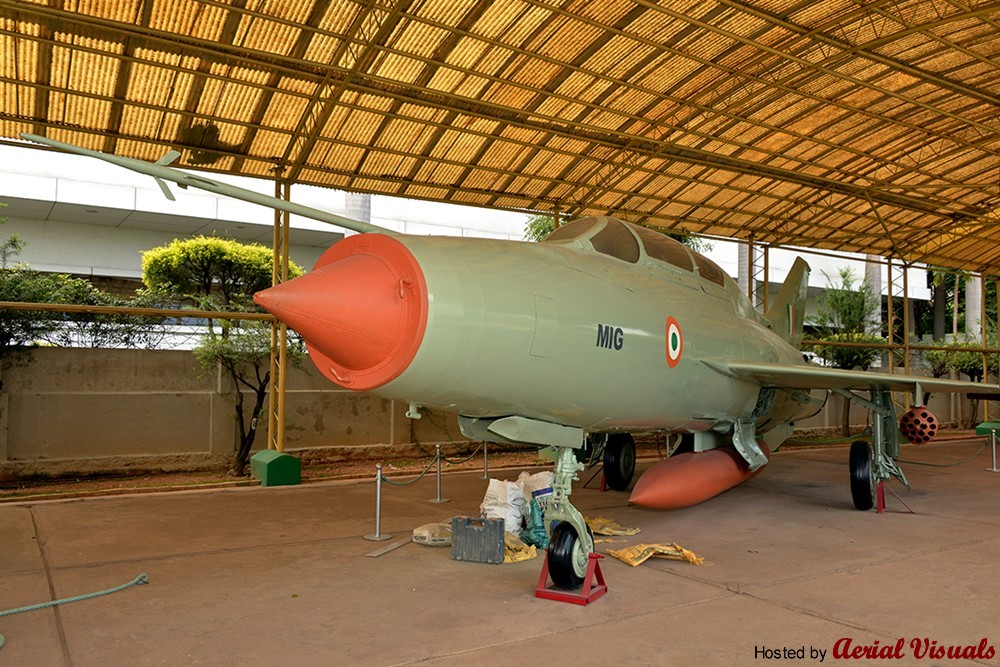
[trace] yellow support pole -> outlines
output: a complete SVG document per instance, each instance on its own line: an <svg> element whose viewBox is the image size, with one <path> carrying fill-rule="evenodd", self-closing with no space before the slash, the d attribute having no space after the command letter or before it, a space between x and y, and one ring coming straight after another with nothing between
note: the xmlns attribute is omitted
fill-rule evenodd
<svg viewBox="0 0 1000 667"><path fill-rule="evenodd" d="M910 365L911 344L910 337L910 305L908 283L908 265L904 263L902 271L903 271L903 350L904 356L903 361L904 375L908 376L911 374ZM922 404L923 398L922 396L913 395L911 404L911 394L907 392L904 396L904 406L908 411L914 403L918 405Z"/></svg>
<svg viewBox="0 0 1000 667"><path fill-rule="evenodd" d="M887 357L888 372L890 375L894 374L895 360L895 314L894 301L893 278L893 264L892 259L890 256L887 260L888 267L887 272L887 330L889 347L889 351Z"/></svg>
<svg viewBox="0 0 1000 667"><path fill-rule="evenodd" d="M994 282L996 288L994 304L997 319L996 324L997 338L996 347L1000 350L1000 278ZM998 353L996 358L998 373L998 379L1000 379L1000 353ZM989 411L989 402L987 402L986 414L987 418L985 421L989 421L988 417ZM986 315L985 310L983 316L985 320ZM985 285L984 287L984 295L985 293Z"/></svg>
<svg viewBox="0 0 1000 667"><path fill-rule="evenodd" d="M287 353L287 326L282 322L273 322L271 329L271 341L268 424L268 448L283 453L285 444L285 424ZM272 277L272 285L277 285L287 280L289 263L288 250L290 235L289 231L290 213L275 210L274 215ZM275 197L290 201L290 183L275 179Z"/></svg>
<svg viewBox="0 0 1000 667"><path fill-rule="evenodd" d="M767 312L769 308L769 245L763 245L763 312Z"/></svg>
<svg viewBox="0 0 1000 667"><path fill-rule="evenodd" d="M988 338L987 333L988 323L986 305L987 279L985 275L981 273L979 278L980 282L981 302L981 306L980 310L981 314L981 324L982 346L985 349L988 345ZM983 372L982 382L988 382L989 373L988 356L985 351L982 356ZM990 421L989 414L989 400L983 400L984 412L984 421Z"/></svg>

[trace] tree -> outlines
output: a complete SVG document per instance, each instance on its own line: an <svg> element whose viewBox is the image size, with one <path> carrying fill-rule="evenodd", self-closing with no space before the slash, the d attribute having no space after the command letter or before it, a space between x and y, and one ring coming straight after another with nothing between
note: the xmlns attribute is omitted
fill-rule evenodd
<svg viewBox="0 0 1000 667"><path fill-rule="evenodd" d="M43 273L31 270L25 263L10 264L24 249L24 242L14 233L0 244L0 301L39 303L78 303L96 299L98 292L88 281L61 274ZM66 319L62 314L40 311L0 310L0 369L29 362L31 358L31 347L45 343L58 344L58 335ZM0 217L0 225L7 223L5 218Z"/></svg>
<svg viewBox="0 0 1000 667"><path fill-rule="evenodd" d="M260 244L245 244L234 240L215 237L200 236L183 240L177 239L166 245L142 252L143 283L154 293L194 305L199 308L223 310L234 308L241 309L252 305L252 294L271 286L273 250ZM291 263L289 269L290 278L302 274L301 268Z"/></svg>
<svg viewBox="0 0 1000 667"><path fill-rule="evenodd" d="M51 340L55 344L68 347L154 349L160 346L167 334L167 329L163 319L158 317L130 315L118 313L110 314L97 314L81 313L69 316L63 321ZM129 297L123 297L94 289L88 293L82 294L77 304L119 308L131 308L154 307L160 304L150 295L142 293Z"/></svg>
<svg viewBox="0 0 1000 667"><path fill-rule="evenodd" d="M167 245L144 252L142 257L143 281L152 294L202 308L234 312L259 311L252 300L253 293L271 286L273 250L259 244L245 244L232 240L201 236L191 239L174 241ZM199 363L206 372L221 368L232 382L234 389L232 397L237 434L230 475L243 476L258 429L258 421L262 413L270 379L270 327L264 323L241 320L220 319L218 332L214 322L208 322L207 331L193 351ZM289 360L296 365L303 354L301 341L292 336L289 343ZM302 269L290 262L289 278L301 275ZM244 389L253 395L252 405L247 406Z"/></svg>
<svg viewBox="0 0 1000 667"><path fill-rule="evenodd" d="M929 350L925 355L935 377L941 377L950 370L959 375L966 375L973 382L984 382L983 354L974 350L984 347L982 341L979 337L959 336L947 344L948 350ZM963 428L971 428L978 420L978 401L972 399L970 414L966 417L963 402L959 401L959 422ZM997 344L996 326L988 322L986 348L995 348ZM999 371L997 355L986 354L987 373L995 374Z"/></svg>
<svg viewBox="0 0 1000 667"><path fill-rule="evenodd" d="M866 344L886 342L884 338L867 332L870 323L881 310L881 297L874 293L870 285L862 281L855 287L856 278L851 268L844 267L839 270L839 283L826 274L827 289L817 297L817 313L811 320L821 338L829 341L862 343ZM836 368L868 370L879 355L878 348L856 348L844 346L819 346L815 350L820 357Z"/></svg>
<svg viewBox="0 0 1000 667"><path fill-rule="evenodd" d="M0 370L31 361L31 348L40 345L134 348L139 347L154 347L162 340L164 333L162 321L157 318L115 315L37 311L3 310L0 314ZM64 274L37 272L24 263L12 263L26 245L15 233L0 243L0 300L13 302L128 307L151 305L145 297L126 298L112 295L97 289L89 281ZM5 224L7 219L0 217L0 225Z"/></svg>
<svg viewBox="0 0 1000 667"><path fill-rule="evenodd" d="M17 264L0 269L0 300L15 302L65 304L81 303L94 299L96 290L89 282L62 274L51 274L34 271L23 264ZM31 359L30 348L43 343L57 344L61 328L66 319L62 314L39 311L5 310L0 313L0 367L6 368L12 365L26 363Z"/></svg>
<svg viewBox="0 0 1000 667"><path fill-rule="evenodd" d="M827 274L827 288L817 299L817 314L811 319L821 339L838 342L862 344L885 343L885 338L867 333L868 325L881 310L881 297L874 292L869 284L863 281L855 288L856 278L852 269L844 267L839 270L839 284ZM828 345L814 348L815 353L835 368L868 370L879 355L879 348L874 348ZM849 436L850 402L845 400L842 424L843 435Z"/></svg>
<svg viewBox="0 0 1000 667"><path fill-rule="evenodd" d="M543 215L533 215L529 217L526 227L524 239L529 241L536 242L540 242L554 230L554 217Z"/></svg>
<svg viewBox="0 0 1000 667"><path fill-rule="evenodd" d="M235 410L234 415L240 437L236 447L230 473L235 476L243 476L249 456L257 434L259 420L264 408L270 377L271 328L267 323L256 321L231 322L227 335L206 335L192 351L203 369L209 372L220 366L235 384L233 400ZM290 338L288 358L294 364L298 363L303 354L301 340ZM248 390L253 398L248 412L246 408L244 389Z"/></svg>
<svg viewBox="0 0 1000 667"><path fill-rule="evenodd" d="M0 244L0 268L7 269L12 259L21 253L24 247L24 243L17 234L13 234ZM6 224L6 218L0 217L0 224Z"/></svg>

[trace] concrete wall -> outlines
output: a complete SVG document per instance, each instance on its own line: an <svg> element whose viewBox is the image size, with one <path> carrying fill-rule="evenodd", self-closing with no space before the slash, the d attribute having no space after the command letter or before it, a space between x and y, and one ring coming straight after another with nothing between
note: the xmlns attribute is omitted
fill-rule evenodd
<svg viewBox="0 0 1000 667"><path fill-rule="evenodd" d="M36 475L63 475L146 470L183 470L227 466L232 455L236 436L230 387L221 373L203 374L190 352L39 348L31 365L4 370L0 406L0 478ZM433 412L416 422L405 417L407 406L370 395L338 389L305 362L303 369L292 369L288 378L286 449L308 460L386 460L431 454L435 444L442 444L449 454L465 446L455 417ZM841 423L842 398L832 395L824 412L799 425L804 435L827 436ZM933 398L931 408L943 422L954 421L948 395ZM851 423L863 428L868 414L854 405ZM266 419L262 419L257 448L266 446Z"/></svg>
<svg viewBox="0 0 1000 667"><path fill-rule="evenodd" d="M135 470L183 470L226 466L232 457L236 436L231 384L221 373L204 374L189 351L157 351L39 348L31 365L4 370L0 405L0 477L83 474ZM377 459L417 455L439 443L454 451L464 444L455 418L433 413L416 422L405 418L407 406L366 394L338 389L306 363L302 369L290 369L286 411L286 450L310 459L334 460ZM266 415L257 438L257 449L267 446Z"/></svg>

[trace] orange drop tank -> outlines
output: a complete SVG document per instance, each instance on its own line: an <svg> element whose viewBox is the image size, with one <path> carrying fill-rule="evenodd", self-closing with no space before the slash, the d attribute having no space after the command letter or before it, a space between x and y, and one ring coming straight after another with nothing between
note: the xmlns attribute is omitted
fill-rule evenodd
<svg viewBox="0 0 1000 667"><path fill-rule="evenodd" d="M745 460L731 447L723 447L704 452L679 454L657 463L648 469L637 482L629 499L631 503L650 509L678 509L698 504L742 483L762 470L751 472ZM766 445L759 444L766 457L771 455Z"/></svg>

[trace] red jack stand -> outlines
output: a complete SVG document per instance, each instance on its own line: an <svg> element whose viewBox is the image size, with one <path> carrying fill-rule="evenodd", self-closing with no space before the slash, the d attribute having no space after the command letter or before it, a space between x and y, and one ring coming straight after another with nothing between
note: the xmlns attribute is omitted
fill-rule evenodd
<svg viewBox="0 0 1000 667"><path fill-rule="evenodd" d="M535 593L535 597L582 605L586 605L596 600L607 593L607 587L598 561L604 558L603 554L590 553L586 574L580 592L571 592L548 586L549 571L548 556L547 550ZM596 586L594 582L596 577Z"/></svg>
<svg viewBox="0 0 1000 667"><path fill-rule="evenodd" d="M602 474L601 475L600 491L603 492L607 490L606 476L604 475L603 466L602 464L600 468L594 472L590 477L583 485L584 488L588 487L589 484L595 479L598 474Z"/></svg>
<svg viewBox="0 0 1000 667"><path fill-rule="evenodd" d="M894 510L891 511L898 513L906 513L915 514L915 511L903 501L901 497L892 490L892 488L887 486L884 481L879 481L877 485L877 513L881 514L886 512L885 503L885 493L886 488L908 511Z"/></svg>

